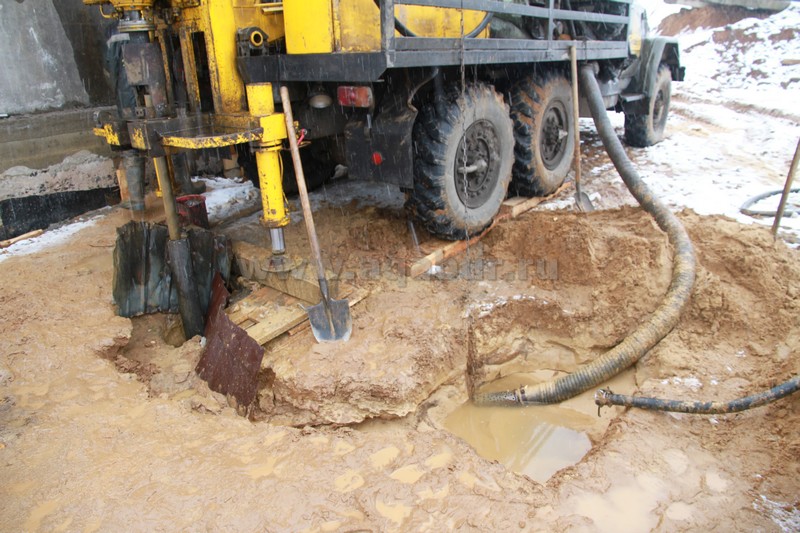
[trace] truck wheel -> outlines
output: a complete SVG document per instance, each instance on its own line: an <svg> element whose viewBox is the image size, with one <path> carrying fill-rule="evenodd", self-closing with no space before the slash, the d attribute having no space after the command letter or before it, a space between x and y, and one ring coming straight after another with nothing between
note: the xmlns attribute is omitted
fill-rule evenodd
<svg viewBox="0 0 800 533"><path fill-rule="evenodd" d="M572 165L575 139L571 85L563 75L555 71L536 76L530 76L514 86L511 93L511 117L514 121L515 151L515 162L513 168L512 191L521 196L545 196L553 193L562 185Z"/></svg>
<svg viewBox="0 0 800 533"><path fill-rule="evenodd" d="M451 240L463 239L480 232L490 224L505 198L510 178L513 153L513 130L507 107L502 98L489 84L476 83L468 85L463 93L453 90L438 105L428 104L423 107L413 129L415 155L414 162L414 188L410 193L405 207L433 234ZM445 112L442 117L437 114L436 107Z"/></svg>
<svg viewBox="0 0 800 533"><path fill-rule="evenodd" d="M647 114L640 115L630 114L625 114L625 140L628 145L635 147L646 147L654 145L663 139L669 111L671 92L671 72L668 65L662 64L658 71L653 96L649 99Z"/></svg>

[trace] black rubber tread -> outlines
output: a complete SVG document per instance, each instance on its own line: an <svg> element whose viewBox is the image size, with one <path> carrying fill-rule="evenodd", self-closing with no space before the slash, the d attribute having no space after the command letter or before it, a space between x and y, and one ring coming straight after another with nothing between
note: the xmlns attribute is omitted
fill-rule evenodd
<svg viewBox="0 0 800 533"><path fill-rule="evenodd" d="M517 195L529 197L549 195L556 191L563 183L571 168L575 137L573 122L572 96L571 87L564 72L556 70L537 72L517 82L511 89L511 117L514 123L515 146L514 151L515 160L512 174L511 191ZM563 105L567 118L568 139L562 158L555 169L547 169L538 148L539 144L540 124L548 107L557 98Z"/></svg>
<svg viewBox="0 0 800 533"><path fill-rule="evenodd" d="M639 115L625 114L625 141L629 146L642 148L652 146L663 140L669 109L671 94L671 71L668 65L660 64L657 74L654 94L658 94L659 89L665 91L666 105L661 119L658 124L654 123L653 113L655 98L651 98L648 104L648 113Z"/></svg>
<svg viewBox="0 0 800 533"><path fill-rule="evenodd" d="M485 83L468 84L462 94L458 86L451 87L442 98L441 102L429 102L421 108L413 129L414 151L414 187L408 196L406 207L415 218L433 235L450 240L461 240L477 234L490 225L505 197L511 177L511 169L513 153L513 133L508 108L501 95L496 92L492 86ZM476 208L468 208L460 199L455 188L454 167L460 141L470 125L479 120L485 120L491 123L497 135L500 146L498 177L490 196L483 205ZM437 108L444 111L443 116L439 116Z"/></svg>

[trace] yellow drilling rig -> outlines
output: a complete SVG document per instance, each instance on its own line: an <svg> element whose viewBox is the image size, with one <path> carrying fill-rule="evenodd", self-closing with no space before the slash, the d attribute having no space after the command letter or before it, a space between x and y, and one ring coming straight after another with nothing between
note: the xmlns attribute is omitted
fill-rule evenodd
<svg viewBox="0 0 800 533"><path fill-rule="evenodd" d="M279 258L285 250L282 228L288 223L280 151L287 135L277 86L288 86L297 120L305 131L304 161L329 171L336 162L347 165L351 177L378 179L398 186L407 193L409 211L433 234L457 240L488 227L509 190L525 196L550 194L561 185L570 169L575 137L569 75L569 49L575 47L578 61L595 63L607 107L625 113L627 142L641 147L661 139L669 108L670 82L684 77L675 41L648 36L645 14L628 0L283 0L83 0L99 6L105 16L116 18L121 61L118 79L119 116L104 121L96 130L113 146L134 148L153 159L166 204L171 202L169 157L182 151L236 145L241 163L261 187L264 224L269 228L274 255Z"/></svg>

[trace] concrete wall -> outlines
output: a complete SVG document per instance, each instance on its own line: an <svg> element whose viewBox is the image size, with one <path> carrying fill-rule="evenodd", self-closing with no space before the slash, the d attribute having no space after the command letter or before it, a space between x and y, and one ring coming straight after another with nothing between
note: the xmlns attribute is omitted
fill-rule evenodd
<svg viewBox="0 0 800 533"><path fill-rule="evenodd" d="M3 59L3 73L0 77L0 113L15 114L62 108L69 105L89 105L90 100L78 73L71 44L68 39L52 0L29 0L21 1L3 0L0 4L0 55Z"/></svg>
<svg viewBox="0 0 800 533"><path fill-rule="evenodd" d="M81 0L55 0L54 6L60 18L62 26L71 45L74 60L80 78L89 97L91 106L114 104L114 94L105 67L106 42L110 28L114 25L115 21L103 18L100 13L98 6L85 6Z"/></svg>
<svg viewBox="0 0 800 533"><path fill-rule="evenodd" d="M88 151L107 157L112 154L104 142L92 134L94 110L113 103L113 94L105 69L105 33L114 22L103 18L96 6L88 7L80 0L0 0L0 55L3 59L3 68L0 72L0 114L8 114L8 118L0 119L0 181L6 181L6 170L20 166L27 172L58 164L67 157L81 151Z"/></svg>

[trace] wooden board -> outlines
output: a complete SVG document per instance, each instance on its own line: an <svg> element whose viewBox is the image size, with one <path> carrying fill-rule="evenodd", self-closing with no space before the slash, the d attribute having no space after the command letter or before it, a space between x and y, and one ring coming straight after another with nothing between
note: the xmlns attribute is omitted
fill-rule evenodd
<svg viewBox="0 0 800 533"><path fill-rule="evenodd" d="M260 344L264 345L281 335L292 330L295 334L308 326L308 316L303 306L310 303L301 300L271 287L262 287L228 308L226 312L231 320L243 329ZM350 285L342 284L341 290L343 298L347 298L351 307L364 299L370 293L364 289L357 289ZM313 303L318 303L318 298Z"/></svg>
<svg viewBox="0 0 800 533"><path fill-rule="evenodd" d="M278 273L267 271L262 267L270 261L272 251L243 241L234 241L233 246L234 257L240 272L246 278L271 287L309 303L318 303L320 292L316 271L312 265L305 263L290 272ZM334 299L340 299L338 283L332 273L328 273L329 292Z"/></svg>
<svg viewBox="0 0 800 533"><path fill-rule="evenodd" d="M508 199L502 203L497 219L504 220L510 218L516 218L522 214L547 201L558 195L567 188L571 186L570 184L565 182L555 192L548 196L544 197L536 197L532 198L520 197L516 197Z"/></svg>
<svg viewBox="0 0 800 533"><path fill-rule="evenodd" d="M435 265L440 265L449 259L465 251L468 247L473 245L483 238L494 225L498 221L495 221L492 225L479 235L467 240L452 242L438 249L412 264L408 266L406 275L413 278L431 270Z"/></svg>
<svg viewBox="0 0 800 533"><path fill-rule="evenodd" d="M499 223L505 220L515 218L559 194L571 185L565 183L552 194L546 197L537 197L533 198L517 197L504 201L498 214L491 225L479 235L467 240L449 243L411 264L407 266L406 275L413 278L429 271L434 266L442 264L448 260L462 253L470 246L474 245Z"/></svg>

